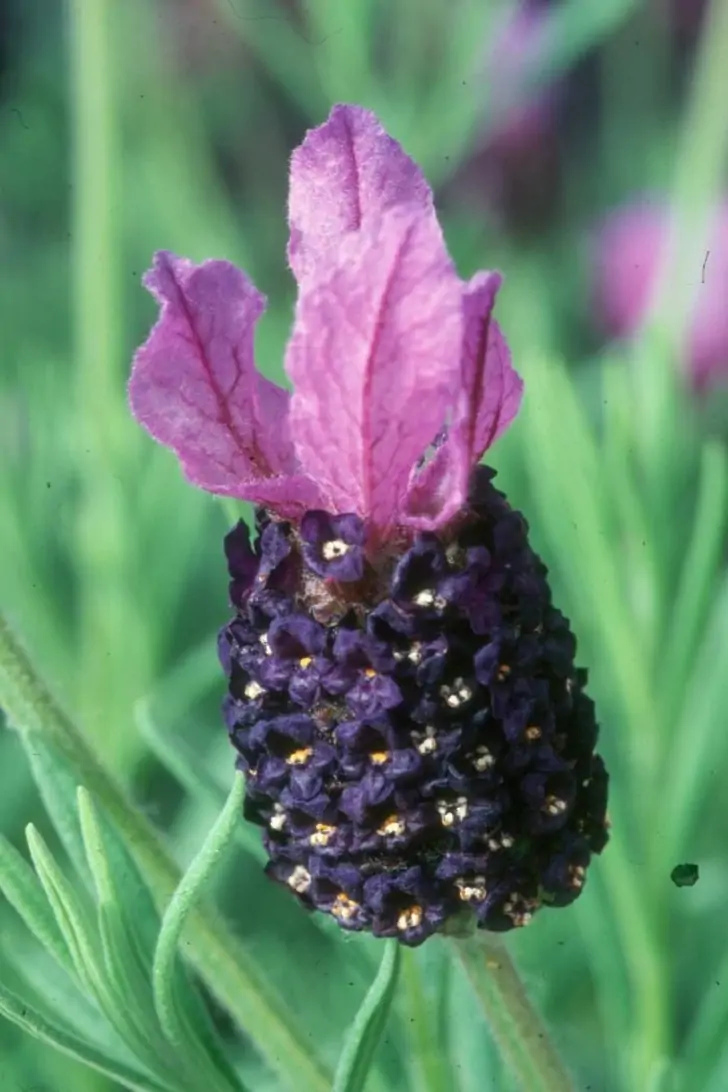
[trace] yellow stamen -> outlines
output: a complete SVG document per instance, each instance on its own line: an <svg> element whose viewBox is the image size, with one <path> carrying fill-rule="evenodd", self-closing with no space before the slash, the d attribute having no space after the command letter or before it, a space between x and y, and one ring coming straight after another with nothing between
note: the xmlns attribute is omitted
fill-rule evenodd
<svg viewBox="0 0 728 1092"><path fill-rule="evenodd" d="M360 908L360 904L350 898L343 892L338 894L331 908L331 913L336 917L342 920L348 921L353 917Z"/></svg>
<svg viewBox="0 0 728 1092"><path fill-rule="evenodd" d="M287 764L292 765L303 765L311 756L314 750L310 747L304 747L296 750L291 753L286 760Z"/></svg>
<svg viewBox="0 0 728 1092"><path fill-rule="evenodd" d="M393 814L386 819L381 826L377 829L377 833L384 836L389 835L398 836L405 832L406 826L404 820L395 814Z"/></svg>
<svg viewBox="0 0 728 1092"><path fill-rule="evenodd" d="M309 840L310 844L316 846L327 846L332 836L336 832L336 827L327 824L317 823L316 828L314 833L310 835Z"/></svg>

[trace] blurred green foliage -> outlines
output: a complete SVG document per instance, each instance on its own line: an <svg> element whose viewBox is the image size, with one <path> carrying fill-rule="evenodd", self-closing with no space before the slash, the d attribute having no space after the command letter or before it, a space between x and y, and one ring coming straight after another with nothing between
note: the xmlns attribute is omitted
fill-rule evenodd
<svg viewBox="0 0 728 1092"><path fill-rule="evenodd" d="M528 79L531 89L563 77L576 104L574 125L558 135L559 180L537 159L521 163L533 191L554 186L543 215L499 207L480 170L503 111L482 63L506 4L473 0L93 0L25 0L7 49L0 103L0 601L55 690L144 815L163 831L180 865L188 865L228 792L233 764L216 712L222 689L212 639L227 612L221 538L236 512L185 484L171 455L155 447L128 416L124 388L131 356L155 314L139 282L154 249L169 248L193 258L226 257L242 265L271 300L257 343L259 367L278 380L294 293L285 258L286 159L308 125L320 123L335 101L356 101L375 109L436 185L448 242L463 274L491 265L507 274L499 315L528 389L523 414L493 454L503 485L531 522L533 538L552 571L557 601L573 621L601 714L602 748L612 773L613 838L574 908L542 916L508 943L578 1082L593 1092L718 1092L728 1087L728 956L723 924L728 885L722 780L728 772L724 711L728 697L728 581L724 545L727 511L724 406L700 407L683 387L676 352L682 312L668 286L642 337L630 348L598 345L590 319L586 245L592 221L615 202L650 186L672 191L677 217L676 265L703 253L706 212L727 181L723 62L728 53L728 2L714 0L709 30L694 56L673 34L667 0L553 4L547 52ZM332 1073L345 1033L375 973L382 946L312 921L262 877L255 837L238 829L235 857L214 883L217 908L233 923L252 973L282 999L317 1072ZM470 1091L511 1089L465 981L434 940L409 959L367 1088ZM30 820L44 832L29 837L42 883L64 892L63 841L82 878L91 860L75 818L49 825L17 735L0 731L0 816L3 884L36 881L13 850ZM137 1067L124 1036L141 1032L103 1023L110 978L86 989L44 955L7 901L0 903L0 989L72 1010L124 1067ZM0 1087L105 1092L114 1080L79 1066L1 1021ZM261 1052L214 1008L217 1030L249 1089L284 1088ZM700 883L677 890L669 873L682 860L700 863ZM186 975L179 985L184 1020L202 1001ZM76 910L88 926L98 908L82 885ZM63 953L55 919L37 902L46 936ZM157 1035L154 992L141 1037ZM181 1060L162 1057L171 1089Z"/></svg>

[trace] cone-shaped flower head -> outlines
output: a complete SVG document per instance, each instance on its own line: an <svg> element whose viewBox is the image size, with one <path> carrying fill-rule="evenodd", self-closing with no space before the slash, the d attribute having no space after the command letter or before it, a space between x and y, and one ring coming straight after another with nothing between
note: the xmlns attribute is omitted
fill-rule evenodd
<svg viewBox="0 0 728 1092"><path fill-rule="evenodd" d="M669 227L669 207L653 199L644 198L612 211L597 232L594 250L594 300L599 321L610 336L630 337L641 327L651 303L667 248ZM728 381L728 203L724 203L716 212L704 265L691 271L683 270L679 274L688 290L699 288L687 331L684 352L686 371L697 390L707 388Z"/></svg>
<svg viewBox="0 0 728 1092"><path fill-rule="evenodd" d="M130 385L132 410L154 437L175 450L189 479L206 490L250 500L259 507L255 542L241 522L225 540L235 617L220 634L220 659L230 683L224 716L247 781L246 815L263 826L270 872L309 906L332 914L343 927L419 943L467 905L485 928L522 926L541 903L564 904L579 894L589 857L605 843L606 774L593 752L597 730L567 622L552 605L544 567L528 546L526 521L509 507L478 460L518 412L522 386L492 312L501 277L486 271L462 283L446 251L426 180L367 110L341 106L294 151L291 164L289 261L300 290L285 365L294 387L291 395L264 379L253 366L253 333L265 302L245 275L224 261L193 263L161 253L145 282L161 303L160 319L136 358Z"/></svg>

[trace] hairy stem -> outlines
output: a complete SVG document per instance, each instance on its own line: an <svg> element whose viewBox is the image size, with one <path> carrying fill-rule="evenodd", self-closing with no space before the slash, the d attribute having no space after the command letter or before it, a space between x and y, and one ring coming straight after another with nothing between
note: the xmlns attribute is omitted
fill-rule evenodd
<svg viewBox="0 0 728 1092"><path fill-rule="evenodd" d="M484 933L476 936L452 941L485 1015L491 1032L505 1061L523 1092L573 1092L574 1084L563 1064L543 1022L530 1000L515 965L502 942Z"/></svg>

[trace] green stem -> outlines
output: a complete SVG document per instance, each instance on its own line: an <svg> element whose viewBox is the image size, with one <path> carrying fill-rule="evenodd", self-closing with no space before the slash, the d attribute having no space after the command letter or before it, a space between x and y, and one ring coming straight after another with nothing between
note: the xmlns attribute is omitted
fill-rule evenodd
<svg viewBox="0 0 728 1092"><path fill-rule="evenodd" d="M424 977L416 949L405 949L403 953L402 980L409 1019L409 1034L411 1045L410 1058L414 1078L411 1084L423 1092L449 1092L452 1086L437 1019L432 1003L428 998Z"/></svg>
<svg viewBox="0 0 728 1092"><path fill-rule="evenodd" d="M128 593L127 572L133 567L123 472L129 466L129 424L123 400L120 270L121 160L118 147L119 109L115 92L117 62L115 4L110 0L68 0L73 144L72 262L74 318L74 395L79 449L78 470L80 487L75 513L75 546L79 586L79 642L75 693L81 721L91 732L101 700L106 711L103 732L98 733L98 744L116 765L128 768L142 753L138 737L124 730L123 720L134 696L149 686L149 637L133 598ZM109 672L109 663L124 664L124 671Z"/></svg>
<svg viewBox="0 0 728 1092"><path fill-rule="evenodd" d="M105 770L82 734L57 704L35 672L4 620L0 615L0 706L11 724L29 736L40 735L60 751L76 772L79 780L119 828L160 909L166 906L180 882L180 872L152 827ZM307 1092L324 1092L330 1085L330 1077L311 1052L310 1045L296 1030L294 1021L285 1004L260 977L246 950L218 916L198 908L191 911L188 925L186 954L209 989L248 1035L273 1070L279 1073L288 1087Z"/></svg>
<svg viewBox="0 0 728 1092"><path fill-rule="evenodd" d="M453 940L453 944L485 1015L492 1035L522 1092L574 1092L574 1085L558 1054L540 1017L529 998L515 966L502 942L484 933L470 938Z"/></svg>

